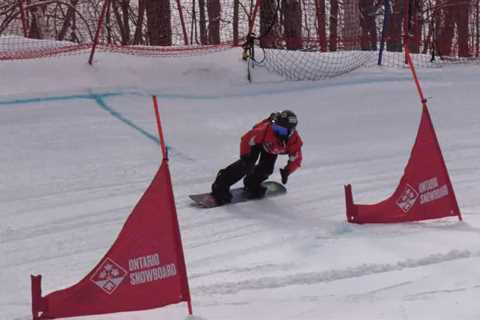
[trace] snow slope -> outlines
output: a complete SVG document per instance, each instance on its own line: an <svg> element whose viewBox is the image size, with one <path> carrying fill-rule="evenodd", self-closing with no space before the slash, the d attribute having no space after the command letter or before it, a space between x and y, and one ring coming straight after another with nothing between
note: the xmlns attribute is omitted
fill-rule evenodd
<svg viewBox="0 0 480 320"><path fill-rule="evenodd" d="M0 219L0 320L25 319L30 317L30 274L42 274L44 294L71 285L87 274L109 248L137 200L148 185L160 162L160 151L149 93L158 95L166 139L170 149L170 163L195 315L203 319L259 320L268 319L479 319L480 286L480 124L478 66L453 66L419 71L433 120L465 222L452 219L393 225L351 225L346 223L343 185L352 182L357 203L372 203L385 199L397 185L415 138L421 109L409 71L378 68L363 69L332 80L317 82L289 82L256 67L253 84L248 84L238 49L204 56L184 58L145 58L100 54L93 68L86 64L86 55L44 60L0 63ZM300 118L299 130L305 142L303 167L290 178L287 196L208 210L192 208L187 194L207 191L218 169L237 159L239 136L261 118L281 108L292 108ZM187 306L180 304L157 310L89 317L93 319L185 319ZM283 166L287 159L280 158L276 167ZM272 178L279 180L278 167Z"/></svg>

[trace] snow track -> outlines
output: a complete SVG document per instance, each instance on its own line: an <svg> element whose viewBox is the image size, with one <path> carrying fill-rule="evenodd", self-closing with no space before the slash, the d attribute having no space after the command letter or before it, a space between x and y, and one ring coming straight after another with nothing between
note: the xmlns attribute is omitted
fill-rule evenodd
<svg viewBox="0 0 480 320"><path fill-rule="evenodd" d="M345 269L335 269L322 272L302 273L296 273L288 276L259 278L238 282L233 282L213 285L209 287L200 287L195 289L204 294L234 294L244 290L254 290L271 289L295 285L310 285L323 282L329 282L346 279L366 276L381 273L399 271L406 269L438 264L454 260L463 259L474 257L480 257L480 252L473 254L468 251L458 251L454 250L445 254L435 254L419 259L414 260L410 259L392 264L366 264Z"/></svg>

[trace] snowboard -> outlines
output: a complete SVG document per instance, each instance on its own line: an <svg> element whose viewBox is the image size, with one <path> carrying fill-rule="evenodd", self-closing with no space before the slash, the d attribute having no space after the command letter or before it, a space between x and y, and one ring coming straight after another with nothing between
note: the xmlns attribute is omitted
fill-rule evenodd
<svg viewBox="0 0 480 320"><path fill-rule="evenodd" d="M194 201L194 203L198 206L202 208L213 208L221 205L218 205L213 197L210 193L203 193L201 194L193 194L188 196ZM268 189L267 190L264 198L265 198L281 195L286 193L287 189L281 184L277 182L273 181L266 181L261 184ZM263 198L257 199L252 199L248 198L248 194L244 190L243 187L233 188L230 191L232 195L232 201L224 205L226 205L243 202L254 200L259 200Z"/></svg>

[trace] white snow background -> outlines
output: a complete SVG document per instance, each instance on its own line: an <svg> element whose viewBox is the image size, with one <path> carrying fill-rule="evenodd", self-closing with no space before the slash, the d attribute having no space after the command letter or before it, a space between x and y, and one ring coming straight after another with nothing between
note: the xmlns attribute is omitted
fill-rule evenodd
<svg viewBox="0 0 480 320"><path fill-rule="evenodd" d="M238 49L196 57L174 58L146 58L98 53L93 68L86 63L86 55L0 63L0 320L31 319L30 274L43 274L43 294L72 285L85 276L108 250L132 209L152 179L162 159L150 94L158 94L165 137L170 148L170 164L195 316L203 320L370 319L480 319L480 79L478 66L453 66L418 70L464 221L455 218L391 225L354 225L346 223L343 184L352 183L355 203L376 203L392 194L401 176L415 138L422 109L409 71L378 67L359 70L334 79L314 82L289 82L256 67L252 85L246 81L246 69ZM192 207L187 194L208 191L217 171L238 158L240 136L256 122L278 109L293 109L299 117L299 131L304 140L304 165L290 177L286 196L205 210ZM154 310L87 317L90 319L186 319L185 303ZM273 179L279 181L278 169L286 163L286 157L279 158Z"/></svg>

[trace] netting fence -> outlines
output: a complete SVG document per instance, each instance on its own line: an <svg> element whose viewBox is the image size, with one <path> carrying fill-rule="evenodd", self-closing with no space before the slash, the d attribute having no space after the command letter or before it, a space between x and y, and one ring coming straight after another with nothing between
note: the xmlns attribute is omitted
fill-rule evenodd
<svg viewBox="0 0 480 320"><path fill-rule="evenodd" d="M322 79L345 73L360 67L379 63L388 66L400 67L405 65L402 49L407 34L411 52L416 54L416 62L421 66L436 66L447 63L478 62L480 41L479 22L480 0L253 0L2 0L0 7L0 60L27 59L89 52L95 44L97 50L145 56L180 56L202 54L243 45L251 34L256 41L250 42L258 48L256 57L247 57L290 79Z"/></svg>

